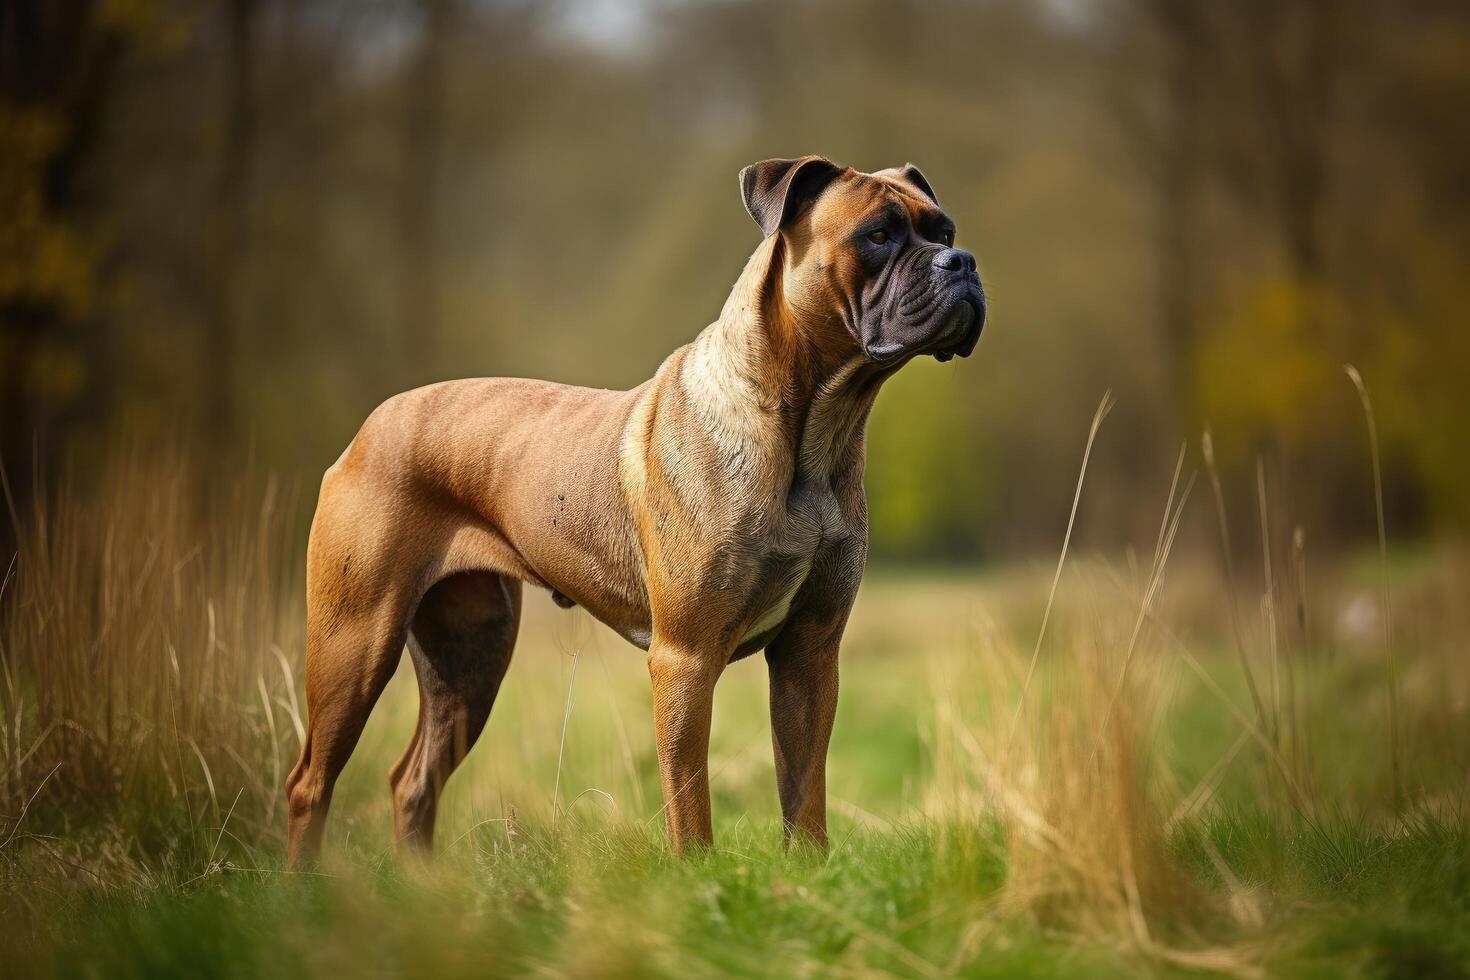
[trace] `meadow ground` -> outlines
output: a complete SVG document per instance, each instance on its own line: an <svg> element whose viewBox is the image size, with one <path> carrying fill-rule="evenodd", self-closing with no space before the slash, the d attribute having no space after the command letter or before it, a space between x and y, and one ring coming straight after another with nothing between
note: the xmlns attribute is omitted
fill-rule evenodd
<svg viewBox="0 0 1470 980"><path fill-rule="evenodd" d="M5 976L654 975L1093 976L1214 972L1250 976L1465 976L1470 969L1470 835L1467 830L1470 560L1453 546L1394 556L1387 572L1392 620L1385 624L1378 557L1315 562L1286 534L1269 569L1236 555L1240 584L1225 588L1205 534L1140 543L1139 556L1070 555L1050 604L1054 567L1045 562L993 571L870 572L849 629L829 773L831 853L782 852L761 657L733 664L718 688L711 756L717 847L677 859L663 842L644 658L585 617L533 594L511 671L484 736L449 786L440 812L437 857L426 865L394 857L386 774L412 731L417 694L406 661L379 706L336 792L324 864L308 874L282 870L283 781L300 743L299 540L280 494L242 491L206 507L177 473L129 463L94 493L69 495L34 516L5 585L0 712L0 934Z"/></svg>

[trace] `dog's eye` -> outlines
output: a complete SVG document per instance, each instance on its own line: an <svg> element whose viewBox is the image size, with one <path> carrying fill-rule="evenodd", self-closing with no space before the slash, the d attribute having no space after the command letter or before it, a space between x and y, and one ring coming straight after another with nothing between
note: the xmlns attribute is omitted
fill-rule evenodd
<svg viewBox="0 0 1470 980"><path fill-rule="evenodd" d="M888 241L888 233L884 230L879 229L869 233L865 236L867 240L876 245L881 245Z"/></svg>
<svg viewBox="0 0 1470 980"><path fill-rule="evenodd" d="M946 247L952 247L955 239L955 232L951 229L945 229L939 233L938 241Z"/></svg>

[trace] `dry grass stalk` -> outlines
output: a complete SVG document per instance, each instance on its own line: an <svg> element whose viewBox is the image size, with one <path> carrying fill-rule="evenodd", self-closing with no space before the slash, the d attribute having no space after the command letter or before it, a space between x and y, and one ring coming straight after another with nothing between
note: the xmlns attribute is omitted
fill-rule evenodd
<svg viewBox="0 0 1470 980"><path fill-rule="evenodd" d="M1102 423L1115 404L1112 394L1110 389L1103 396L1093 417L1084 451L1067 526L1057 565L1051 584L1036 643L1031 655L1026 671L1012 724L1012 738L1019 726L1047 630L1057 591L1068 553L1090 457L1097 435Z"/></svg>
<svg viewBox="0 0 1470 980"><path fill-rule="evenodd" d="M1142 737L1156 691L1155 677L1136 670L1125 674L1127 695L1114 702L1117 659L1081 640L1068 648L1078 651L1050 700L1030 713L1030 720L1010 746L1009 766L998 764L1004 732L979 733L958 725L952 733L990 792L1005 825L1008 868L1001 902L1006 913L1032 916L1044 925L1123 945L1144 956L1187 967L1244 975L1256 974L1255 957L1244 948L1196 947L1190 938L1209 910L1209 900L1186 879L1167 855L1165 829L1150 778L1159 771Z"/></svg>
<svg viewBox="0 0 1470 980"><path fill-rule="evenodd" d="M119 801L146 801L182 800L194 823L203 803L218 821L223 785L247 788L235 817L275 824L281 754L293 752L275 715L279 704L292 705L291 722L299 726L292 671L279 645L295 634L296 559L289 504L273 479L254 492L248 479L217 495L204 495L182 451L147 454L137 449L116 451L93 487L84 491L68 478L55 493L40 492L25 514L15 514L19 552L0 607L0 660L7 680L0 692L5 737L0 742L0 804L12 814L53 768L58 771L39 801L65 804L73 815L107 810Z"/></svg>
<svg viewBox="0 0 1470 980"><path fill-rule="evenodd" d="M1265 727L1270 723L1247 654L1238 606L1234 596L1234 588L1237 581L1233 558L1233 552L1223 491L1216 464L1211 433L1208 428L1203 431L1201 442L1202 454L1213 492L1218 527L1221 543L1221 553L1225 568L1225 583L1229 592L1227 603L1232 634L1240 666L1260 724Z"/></svg>
<svg viewBox="0 0 1470 980"><path fill-rule="evenodd" d="M959 722L955 710L940 710L940 725L947 725L998 808L1006 833L1008 867L1002 900L1012 913L1031 915L1043 923L1124 945L1146 956L1183 967L1249 975L1258 974L1257 957L1242 948L1198 948L1191 938L1212 901L1188 881L1167 853L1165 827L1157 795L1160 766L1151 756L1146 734L1159 697L1159 672L1136 664L1147 624L1151 623L1192 481L1181 482L1184 453L1180 450L1153 557L1136 613L1129 623L1101 623L1060 648L1069 659L1054 672L1050 699L1026 712L1027 724L1019 724L1025 705L1018 707L1013 722L977 732ZM1245 892L1227 866L1221 873L1234 886L1232 900ZM1032 676L1037 658L1034 650L1026 675ZM1259 912L1248 900L1241 907Z"/></svg>
<svg viewBox="0 0 1470 980"><path fill-rule="evenodd" d="M1264 462L1258 457L1256 470L1258 508L1261 537L1264 590L1261 601L1262 614L1267 640L1271 673L1270 704L1271 731L1279 743L1281 732L1281 718L1282 688L1276 611L1276 592L1273 568L1265 478Z"/></svg>
<svg viewBox="0 0 1470 980"><path fill-rule="evenodd" d="M1106 729L1118 700L1124 695L1128 672L1135 656L1142 631L1151 613L1164 579L1164 571L1176 537L1184 509L1193 486L1193 474L1184 488L1176 508L1175 501L1186 448L1181 446L1173 476L1154 556L1144 594L1128 640L1116 687L1105 711L1102 724ZM1097 745L1102 744L1107 732L1101 732Z"/></svg>
<svg viewBox="0 0 1470 980"><path fill-rule="evenodd" d="M1395 812L1402 810L1402 785L1399 765L1397 681L1392 634L1392 612L1387 555L1385 510L1383 496L1380 455L1375 416L1366 387L1358 370L1351 364L1344 366L1345 372L1357 391L1364 412L1369 439L1380 562L1382 632L1386 678L1390 755L1390 771Z"/></svg>

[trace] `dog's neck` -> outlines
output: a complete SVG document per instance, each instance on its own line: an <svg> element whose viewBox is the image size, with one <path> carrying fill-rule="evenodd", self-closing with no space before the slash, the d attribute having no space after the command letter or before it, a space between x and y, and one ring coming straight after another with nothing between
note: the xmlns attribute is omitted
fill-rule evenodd
<svg viewBox="0 0 1470 980"><path fill-rule="evenodd" d="M780 235L772 235L757 248L728 297L720 316L691 344L684 380L714 438L732 456L756 462L777 438L786 457L794 462L790 480L829 481L862 431L878 387L888 371L879 372L855 347L831 343L832 336L845 336L845 327L836 322L806 323L785 299L782 288L784 245Z"/></svg>

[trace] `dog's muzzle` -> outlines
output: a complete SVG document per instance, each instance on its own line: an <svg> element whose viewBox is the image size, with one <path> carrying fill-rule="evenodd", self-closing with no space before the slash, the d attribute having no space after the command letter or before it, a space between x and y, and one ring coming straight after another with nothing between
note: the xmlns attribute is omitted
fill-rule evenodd
<svg viewBox="0 0 1470 980"><path fill-rule="evenodd" d="M928 353L942 362L957 356L966 357L975 349L986 319L986 300L972 254L958 249L939 247L925 267L914 271L925 280L919 290L907 291L890 314L888 326L864 346L867 356L876 363L888 363L903 357Z"/></svg>

